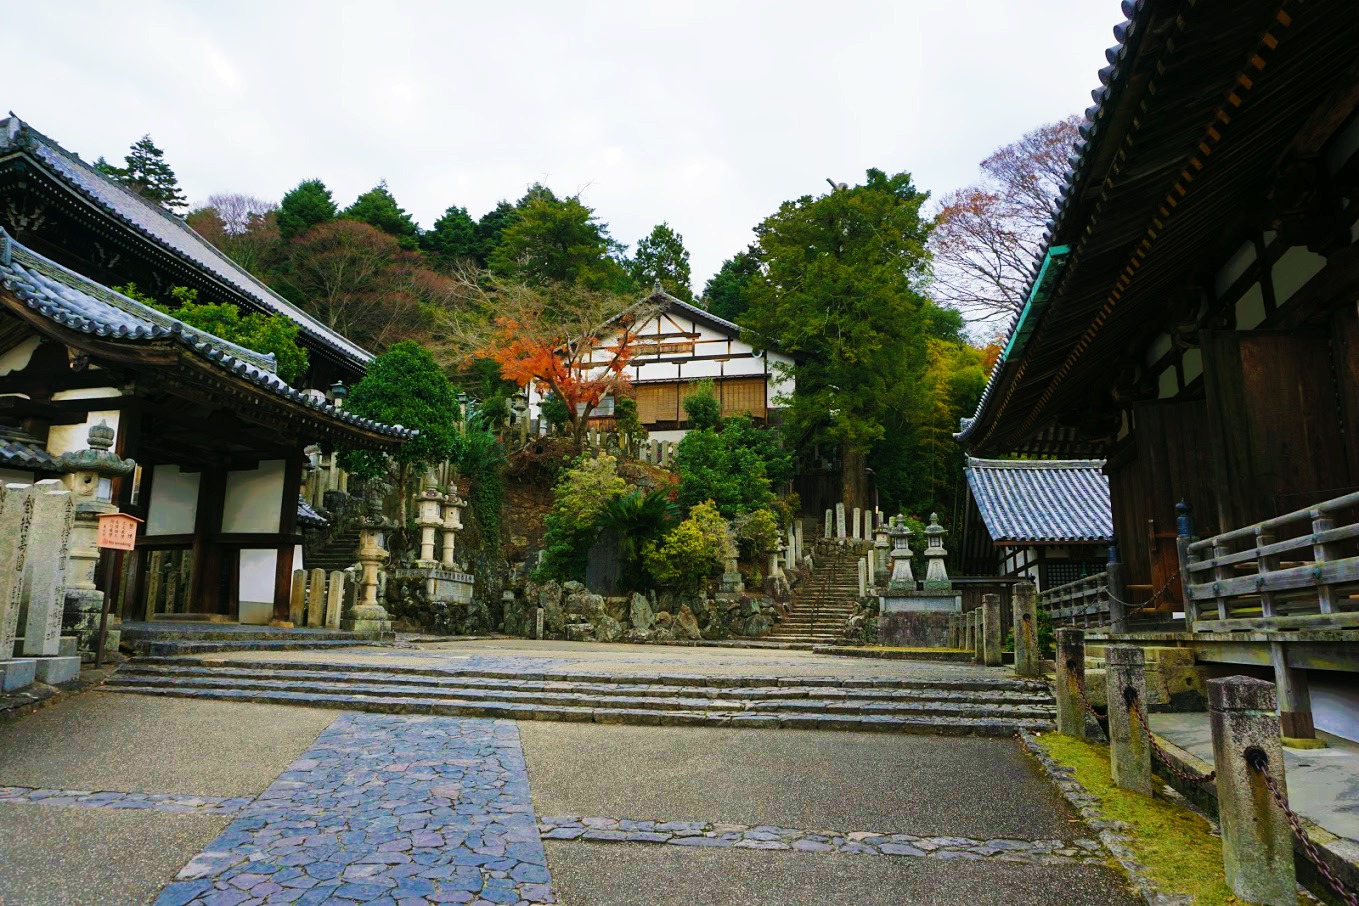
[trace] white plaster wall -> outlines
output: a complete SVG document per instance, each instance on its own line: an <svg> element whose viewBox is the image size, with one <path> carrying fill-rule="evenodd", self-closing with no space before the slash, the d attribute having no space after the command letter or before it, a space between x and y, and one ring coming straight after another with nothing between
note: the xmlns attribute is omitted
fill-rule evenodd
<svg viewBox="0 0 1359 906"><path fill-rule="evenodd" d="M1214 288L1216 296L1220 297L1245 273L1247 269L1256 260L1255 243L1248 240L1231 256L1214 277Z"/></svg>
<svg viewBox="0 0 1359 906"><path fill-rule="evenodd" d="M222 533L278 533L280 526L285 464L283 460L262 461L256 469L231 471L227 474L222 524Z"/></svg>
<svg viewBox="0 0 1359 906"><path fill-rule="evenodd" d="M241 549L239 559L238 588L238 612L240 623L267 624L272 616L278 551L269 549Z"/></svg>
<svg viewBox="0 0 1359 906"><path fill-rule="evenodd" d="M5 376L14 372L22 370L27 367L34 352L41 342L41 338L36 335L24 340L12 348L0 354L0 376Z"/></svg>
<svg viewBox="0 0 1359 906"><path fill-rule="evenodd" d="M25 485L34 483L35 479L35 473L8 469L0 469L0 485L15 483Z"/></svg>
<svg viewBox="0 0 1359 906"><path fill-rule="evenodd" d="M115 439L119 428L120 411L116 410L96 410L88 413L84 422L71 425L54 425L49 430L47 444L48 451L55 456L66 452L88 449L88 430L102 421L115 431ZM92 388L113 390L116 396L118 392L112 388Z"/></svg>
<svg viewBox="0 0 1359 906"><path fill-rule="evenodd" d="M145 535L158 535L190 534L194 532L200 477L200 473L182 473L177 465L158 465L153 467L152 484Z"/></svg>
<svg viewBox="0 0 1359 906"><path fill-rule="evenodd" d="M1282 306L1314 276L1326 266L1327 259L1323 256L1316 254L1301 246L1288 249L1274 265L1271 274L1274 285L1276 304Z"/></svg>
<svg viewBox="0 0 1359 906"><path fill-rule="evenodd" d="M123 396L122 390L112 387L93 387L89 388L80 388L55 392L51 395L54 401L88 399L116 398Z"/></svg>

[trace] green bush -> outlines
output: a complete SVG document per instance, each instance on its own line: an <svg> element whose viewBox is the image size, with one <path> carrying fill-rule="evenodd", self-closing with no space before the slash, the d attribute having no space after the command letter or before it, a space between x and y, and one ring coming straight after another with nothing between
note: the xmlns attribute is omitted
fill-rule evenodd
<svg viewBox="0 0 1359 906"><path fill-rule="evenodd" d="M647 543L643 550L644 564L657 583L683 593L699 591L709 576L721 570L731 545L728 524L711 500L691 507L689 517L680 523L660 540Z"/></svg>
<svg viewBox="0 0 1359 906"><path fill-rule="evenodd" d="M630 590L642 590L650 584L642 559L643 549L647 544L656 540L675 525L678 514L677 508L664 492L636 490L608 501L600 512L598 523L600 529L613 531L618 539L623 587Z"/></svg>
<svg viewBox="0 0 1359 906"><path fill-rule="evenodd" d="M721 409L712 381L702 381L696 391L684 400L683 407L688 420L688 425L691 430L715 429L721 421Z"/></svg>
<svg viewBox="0 0 1359 906"><path fill-rule="evenodd" d="M780 446L777 432L755 426L749 416L718 420L718 427L690 430L679 443L675 458L675 467L680 477L679 500L682 507L690 507L705 500L712 500L724 516L731 517L771 506L774 499L774 482L784 483L792 477L792 456Z"/></svg>
<svg viewBox="0 0 1359 906"><path fill-rule="evenodd" d="M627 484L617 471L617 460L611 455L601 453L597 455L585 454L575 460L571 468L565 471L555 487L553 508L545 518L544 558L534 576L539 579L584 580L587 554L599 531L599 518L605 506L626 491Z"/></svg>
<svg viewBox="0 0 1359 906"><path fill-rule="evenodd" d="M770 509L760 509L736 518L733 523L735 537L741 545L743 553L754 560L757 566L762 566L765 558L778 547L780 535L778 520Z"/></svg>
<svg viewBox="0 0 1359 906"><path fill-rule="evenodd" d="M626 441L624 449L631 449L631 444L641 440L645 440L648 436L648 432L640 420L636 402L632 397L618 397L615 402L614 416L617 429Z"/></svg>

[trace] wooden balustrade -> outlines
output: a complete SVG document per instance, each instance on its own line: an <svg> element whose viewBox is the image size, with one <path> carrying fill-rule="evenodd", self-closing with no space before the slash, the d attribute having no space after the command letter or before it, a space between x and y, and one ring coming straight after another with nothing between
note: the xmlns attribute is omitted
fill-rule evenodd
<svg viewBox="0 0 1359 906"><path fill-rule="evenodd" d="M1047 612L1055 626L1071 626L1085 628L1106 626L1112 623L1109 588L1109 572L1103 572L1043 591L1039 598L1038 610Z"/></svg>

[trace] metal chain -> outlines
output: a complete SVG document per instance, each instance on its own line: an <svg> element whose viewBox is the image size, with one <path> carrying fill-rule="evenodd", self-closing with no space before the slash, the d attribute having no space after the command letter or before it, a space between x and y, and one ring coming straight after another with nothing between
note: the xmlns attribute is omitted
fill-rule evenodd
<svg viewBox="0 0 1359 906"><path fill-rule="evenodd" d="M1182 781L1190 784L1209 783L1215 782L1217 774L1215 770L1205 774L1183 770L1173 762L1157 742L1148 720L1142 710L1140 699L1135 697L1131 701L1131 712L1145 731L1151 752L1173 775Z"/></svg>
<svg viewBox="0 0 1359 906"><path fill-rule="evenodd" d="M1359 898L1340 881L1321 857L1302 825L1300 816L1291 809L1285 795L1267 769L1267 759L1263 752L1256 750L1247 752L1246 758L1249 766L1260 774L1274 801L1284 813L1293 832L1302 845L1305 853L1327 885L1331 888L1346 906L1359 906Z"/></svg>
<svg viewBox="0 0 1359 906"><path fill-rule="evenodd" d="M1081 701L1087 710L1102 726L1107 719L1107 715L1101 715L1094 707L1088 698L1084 683L1083 671L1078 674L1074 668L1074 663L1068 659L1067 666Z"/></svg>
<svg viewBox="0 0 1359 906"><path fill-rule="evenodd" d="M1179 577L1180 573L1177 569L1168 580L1142 604L1135 606L1116 597L1106 586L1105 592L1111 600L1129 609L1125 610L1125 619L1140 611L1148 608L1162 596Z"/></svg>

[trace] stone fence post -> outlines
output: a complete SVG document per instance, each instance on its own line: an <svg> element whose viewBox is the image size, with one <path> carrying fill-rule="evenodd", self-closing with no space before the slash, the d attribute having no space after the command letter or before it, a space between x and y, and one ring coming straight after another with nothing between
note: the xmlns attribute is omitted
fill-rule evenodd
<svg viewBox="0 0 1359 906"><path fill-rule="evenodd" d="M1275 688L1270 682L1242 676L1207 681L1225 876L1230 889L1243 900L1270 906L1290 906L1297 902L1293 838L1286 815L1271 796L1262 773L1251 766L1251 758L1264 767L1280 789L1286 789Z"/></svg>
<svg viewBox="0 0 1359 906"><path fill-rule="evenodd" d="M969 615L972 622L972 647L974 655L974 662L978 664L984 663L984 640L985 636L983 618L984 605L973 610Z"/></svg>
<svg viewBox="0 0 1359 906"><path fill-rule="evenodd" d="M983 596L982 616L983 634L982 651L983 663L988 666L999 666L1002 662L1002 649L1003 643L1001 627L1001 600L998 594L988 594Z"/></svg>
<svg viewBox="0 0 1359 906"><path fill-rule="evenodd" d="M1106 650L1106 691L1112 778L1116 786L1147 795L1152 794L1149 730L1142 726L1133 711L1135 704L1146 717L1147 699L1145 675L1145 653L1141 647L1134 645L1111 645Z"/></svg>
<svg viewBox="0 0 1359 906"><path fill-rule="evenodd" d="M1058 731L1063 734L1080 738L1086 738L1086 711L1080 696L1084 686L1085 648L1083 630L1072 628L1056 629L1056 677L1057 721Z"/></svg>
<svg viewBox="0 0 1359 906"><path fill-rule="evenodd" d="M1019 582L1012 591L1013 626L1015 654L1015 674L1022 677L1038 677L1041 673L1041 653L1038 644L1037 599L1035 586L1029 582Z"/></svg>

